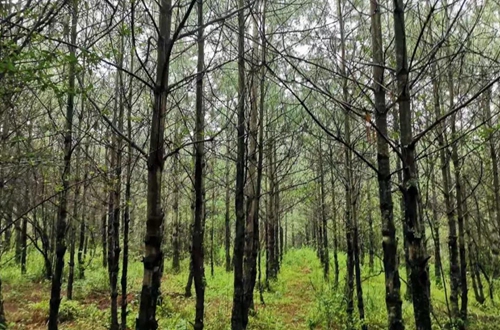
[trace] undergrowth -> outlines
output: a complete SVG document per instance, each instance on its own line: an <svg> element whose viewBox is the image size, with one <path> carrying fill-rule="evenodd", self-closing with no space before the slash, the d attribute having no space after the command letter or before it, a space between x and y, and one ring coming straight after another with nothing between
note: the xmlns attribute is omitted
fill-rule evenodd
<svg viewBox="0 0 500 330"><path fill-rule="evenodd" d="M363 265L363 292L365 311L365 321L360 320L357 312L356 292L354 298L355 313L351 319L347 316L345 296L345 255L339 255L340 272L338 285L333 284L333 270L331 266L329 280L325 281L315 250L305 249L291 249L283 258L278 280L270 282L270 290L263 291L263 303L257 290L255 294L255 311L250 319L249 330L322 329L344 330L350 327L359 328L364 321L372 329L386 329L385 288L382 266L378 261L370 271L367 264ZM20 275L20 268L9 253L2 256L0 275L4 283L4 297L10 329L45 329L49 307L50 282L44 279L44 261L36 251L29 252L26 274ZM86 259L84 279L79 279L77 269L74 287L74 300L70 301L63 297L60 312L61 329L107 329L109 317L109 302L108 273L102 266L102 256L97 253ZM160 329L171 329L175 330L192 329L195 299L183 297L188 274L189 260L182 260L182 271L176 275L170 268L171 261L166 260L162 286L162 299L156 311ZM215 266L213 278L207 262L206 271L205 330L221 330L230 329L233 275L224 271L223 265ZM469 302L469 330L489 330L498 329L500 309L489 300L481 305L474 300L474 295L470 293ZM139 255L133 257L129 267L128 290L129 312L127 316L127 326L133 330L137 313L142 277L142 266ZM435 286L432 278L433 329L446 329L453 323L447 316L447 301L444 288ZM412 304L403 298L403 318L407 329L414 329ZM407 288L403 277L401 291L403 297ZM265 275L265 266L263 262L262 271ZM65 295L65 283L63 289Z"/></svg>

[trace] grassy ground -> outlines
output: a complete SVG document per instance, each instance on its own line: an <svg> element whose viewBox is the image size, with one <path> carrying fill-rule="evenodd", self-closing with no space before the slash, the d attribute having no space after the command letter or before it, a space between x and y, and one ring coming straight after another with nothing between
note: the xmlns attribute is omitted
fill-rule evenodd
<svg viewBox="0 0 500 330"><path fill-rule="evenodd" d="M300 329L345 329L348 322L345 312L345 302L343 298L343 279L338 289L323 280L323 275L314 251L308 249L292 250L285 256L278 281L272 284L272 291L264 293L265 304L260 303L256 293L256 315L251 318L250 329L271 330ZM11 262L3 262L0 274L4 283L4 296L6 313L11 329L45 329L49 305L50 283L42 280L43 262L33 252L28 263L28 273L21 278L18 266ZM85 279L76 281L73 302L63 299L61 309L61 329L106 329L109 317L108 286L107 271L100 266L100 258L95 257L88 263ZM158 309L158 317L161 329L174 329L179 330L192 328L190 321L194 320L194 298L185 298L183 294L187 276L186 271L174 276L167 266L162 284L163 300ZM226 273L222 267L216 267L214 277L207 272L206 309L206 329L229 329L232 298L232 273ZM367 270L363 275L366 321L370 329L385 329L386 320L384 284L383 274L380 270L380 264L371 272ZM476 303L472 294L470 294L470 329L477 330L500 329L500 308L496 307L489 301L482 306ZM141 284L142 265L137 259L129 268L130 293L127 298L132 309L128 316L128 326L132 329L137 312L139 291ZM444 290L433 287L432 292L434 327L439 330L448 323L446 302ZM412 305L405 301L403 305L404 317L408 329L414 329ZM342 269L345 264L345 260L341 258L340 263ZM344 279L343 268L339 278ZM187 260L182 267L187 270Z"/></svg>

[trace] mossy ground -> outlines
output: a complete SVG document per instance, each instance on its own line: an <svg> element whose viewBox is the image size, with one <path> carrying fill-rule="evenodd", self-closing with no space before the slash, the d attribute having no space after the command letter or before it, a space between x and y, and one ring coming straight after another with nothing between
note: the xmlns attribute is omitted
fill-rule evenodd
<svg viewBox="0 0 500 330"><path fill-rule="evenodd" d="M341 255L339 261L341 268L339 288L334 288L332 281L325 283L322 271L314 251L309 249L290 250L284 257L278 281L271 283L272 290L263 294L265 304L261 304L257 291L255 297L255 315L251 317L249 329L256 330L346 329L349 321L346 315L343 288L345 259ZM42 280L43 263L36 253L30 253L27 274L21 277L19 267L12 261L4 261L0 274L4 283L5 308L10 329L45 329L49 304L50 282ZM61 309L61 329L106 329L109 317L108 286L108 272L102 268L99 255L95 255L88 260L84 279L75 281L73 302L63 298ZM187 259L182 266L183 272L174 275L167 264L162 286L163 298L157 314L161 329L192 329L191 322L194 317L194 298L185 298L183 294L187 276ZM230 329L233 273L226 273L222 267L216 265L213 278L206 268L207 279L205 328L209 330ZM366 319L369 329L386 329L386 320L384 279L380 264L376 264L371 272L365 264L363 275L363 285ZM500 329L500 308L488 300L483 306L476 303L470 291L469 329L476 330ZM129 329L133 329L138 306L138 299L142 278L142 265L138 258L130 265L129 274L130 292L127 298L131 309L127 317ZM444 289L433 286L432 293L434 329L446 328L449 323ZM407 301L403 301L403 313L407 329L414 329L412 305ZM405 291L405 281L401 292ZM9 260L8 254L3 260Z"/></svg>

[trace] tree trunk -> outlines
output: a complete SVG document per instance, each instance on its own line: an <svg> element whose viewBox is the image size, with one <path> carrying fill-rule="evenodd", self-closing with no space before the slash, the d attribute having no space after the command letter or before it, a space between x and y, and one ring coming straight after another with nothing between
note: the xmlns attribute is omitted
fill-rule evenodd
<svg viewBox="0 0 500 330"><path fill-rule="evenodd" d="M339 273L338 252L338 241L337 218L336 200L335 183L335 178L333 170L334 161L333 154L333 149L331 145L329 145L330 159L330 173L331 181L332 203L332 212L333 234L333 244L334 266L334 286L337 288L339 280Z"/></svg>
<svg viewBox="0 0 500 330"><path fill-rule="evenodd" d="M230 161L226 159L225 179L226 186L225 193L225 237L225 268L226 272L230 272L232 268L231 266L230 245L231 234L230 223L230 183L229 185L230 179ZM229 157L229 145L227 148L227 157Z"/></svg>
<svg viewBox="0 0 500 330"><path fill-rule="evenodd" d="M459 291L461 292L461 301L460 312L452 316L459 318L460 316L459 329L464 330L467 317L467 306L468 302L467 293L467 279L466 266L467 268L465 245L465 235L463 209L463 203L467 202L463 199L461 169L461 165L459 160L458 141L452 143L451 148L451 157L454 168L455 186L456 208L457 212L458 234L459 264L454 267L459 269L458 278L458 282L460 285ZM454 104L454 88L452 68L453 67L451 62L448 72L448 84L450 100L450 111L453 110ZM453 140L457 139L456 124L456 113L451 118L451 131ZM458 311L458 301L457 303L457 313Z"/></svg>
<svg viewBox="0 0 500 330"><path fill-rule="evenodd" d="M103 268L107 268L108 266L108 259L107 250L108 252L107 246L108 242L107 237L108 236L107 231L107 218L108 212L107 203L103 202L103 213L101 216L101 235L102 257L102 264Z"/></svg>
<svg viewBox="0 0 500 330"><path fill-rule="evenodd" d="M350 323L352 321L354 306L353 300L354 286L354 265L353 226L352 222L353 200L352 155L351 149L350 122L350 109L348 101L348 89L347 85L346 58L345 32L342 3L342 0L338 0L338 16L340 28L341 48L341 74L344 78L342 84L342 88L344 107L344 130L345 140L344 157L345 177L346 181L345 188L345 202L346 208L345 212L346 226L347 264L346 291L346 297L347 301L346 308Z"/></svg>
<svg viewBox="0 0 500 330"><path fill-rule="evenodd" d="M204 236L205 214L205 143L203 142L205 135L205 111L203 103L204 47L203 10L203 0L197 0L198 20L198 58L196 88L196 105L195 140L198 141L195 145L195 169L194 178L195 200L195 212L194 223L192 233L192 243L191 258L193 266L193 274L196 296L196 308L194 326L194 330L202 330L204 327L204 310L205 288L204 255L204 247L203 242Z"/></svg>
<svg viewBox="0 0 500 330"><path fill-rule="evenodd" d="M368 205L368 225L369 235L368 240L369 248L368 246L369 258L369 265L370 271L373 271L374 265L375 252L374 239L373 219L372 215L371 198L371 186L369 182L367 184L367 200L369 204Z"/></svg>
<svg viewBox="0 0 500 330"><path fill-rule="evenodd" d="M56 232L56 258L54 275L52 279L49 316L48 327L49 330L58 330L58 318L61 299L61 290L63 275L64 261L64 257L67 247L66 242L66 238L68 207L69 183L71 172L71 159L73 148L72 140L73 134L73 125L74 105L75 89L76 61L71 61L69 65L69 89L67 101L64 140L64 157L63 161L64 165L62 175L62 191L60 192L59 199ZM76 0L74 0L69 3L71 10L71 35L70 58L76 58L76 49L75 45L77 40L77 17L78 9Z"/></svg>
<svg viewBox="0 0 500 330"><path fill-rule="evenodd" d="M328 242L327 219L326 211L325 194L324 170L323 167L323 157L322 142L320 137L319 146L320 150L319 151L319 160L320 190L320 194L321 212L323 241L322 242L323 248L322 246L323 254L323 269L324 277L327 281L329 278L329 259Z"/></svg>
<svg viewBox="0 0 500 330"><path fill-rule="evenodd" d="M410 278L415 321L417 330L426 330L431 329L430 307L430 285L427 262L429 258L427 254L424 236L424 227L419 205L419 196L415 150L415 145L412 134L412 120L409 77L403 0L394 0L394 25L396 61L397 65L396 76L398 84L397 99L399 110L401 145L403 168L403 181L401 189L403 193L405 209L404 221L406 226L405 236L407 240L409 249L409 261L411 269Z"/></svg>
<svg viewBox="0 0 500 330"><path fill-rule="evenodd" d="M389 145L387 141L388 134L387 113L384 76L384 66L383 46L381 26L381 8L376 0L371 0L371 6L372 18L371 16L372 38L373 60L375 64L381 64L373 66L373 85L375 100L375 119L377 127L377 152L379 199L382 227L382 236L383 258L385 281L385 298L388 317L388 330L404 330L402 315L402 302L400 292L400 288L399 269L397 248L396 229L394 221L393 204L393 200L391 190L391 171L390 164Z"/></svg>
<svg viewBox="0 0 500 330"><path fill-rule="evenodd" d="M492 89L488 88L484 94L484 118L487 123L487 126L491 133L490 132L488 140L489 144L489 150L491 161L491 167L493 178L493 190L495 217L497 227L500 231L500 182L498 165L497 142L497 137L498 135L495 129L495 125L496 123L493 118L491 111Z"/></svg>
<svg viewBox="0 0 500 330"><path fill-rule="evenodd" d="M122 139L118 135L114 134L112 138L111 163L111 169L114 173L111 177L110 206L110 216L108 222L108 268L110 284L110 307L111 311L110 330L119 330L118 313L118 304L117 300L118 294L118 281L119 267L120 239L119 235L120 231L121 199L122 152ZM116 71L116 86L115 95L114 116L113 120L119 131L123 132L124 103L123 100L123 77L121 69ZM122 35L120 39L120 48L118 51L118 63L119 67L123 67L124 40Z"/></svg>
<svg viewBox="0 0 500 330"><path fill-rule="evenodd" d="M151 126L148 158L147 201L147 216L145 241L145 251L143 260L144 268L144 273L140 301L139 313L136 323L136 328L142 330L156 330L158 326L156 318L156 308L160 294L160 288L162 272L163 256L161 248L163 233L163 218L161 186L164 163L164 138L168 79L169 73L169 54L173 42L170 37L172 10L171 0L161 0L159 14L159 27L157 43L157 66Z"/></svg>
<svg viewBox="0 0 500 330"><path fill-rule="evenodd" d="M132 172L133 152L130 142L127 146L126 176L125 185L125 204L123 216L123 250L122 263L121 286L121 330L127 330L127 315L128 313L127 308L128 302L127 298L128 292L128 271L129 249L129 243L130 223L131 213L130 208L132 204L131 189ZM132 137L132 106L133 102L132 77L130 78L127 105L127 136L130 141ZM130 56L130 71L133 72L134 66L134 51L131 49Z"/></svg>
<svg viewBox="0 0 500 330"><path fill-rule="evenodd" d="M180 193L180 182L179 159L179 155L178 153L173 156L173 195L173 213L174 221L173 219L172 244L173 254L172 267L174 273L180 273L180 229L181 225L180 220L179 199ZM175 140L176 145L180 145L180 134L179 129L177 126L175 129Z"/></svg>
<svg viewBox="0 0 500 330"><path fill-rule="evenodd" d="M243 261L245 238L244 185L245 177L245 152L246 148L245 137L245 98L246 94L245 69L245 60L244 56L245 52L244 38L245 32L245 4L243 0L238 0L238 86L237 125L237 155L235 209L236 217L234 249L233 259L234 263L234 289L231 322L231 330L240 330L244 329L244 289L243 266Z"/></svg>
<svg viewBox="0 0 500 330"><path fill-rule="evenodd" d="M362 330L368 330L367 326L364 320L365 318L364 304L362 286L360 253L359 240L359 231L357 205L356 207L356 203L353 207L353 235L352 239L354 260L355 272L356 289L357 297L357 304L359 316L362 325L361 326ZM357 200L357 198L354 199Z"/></svg>

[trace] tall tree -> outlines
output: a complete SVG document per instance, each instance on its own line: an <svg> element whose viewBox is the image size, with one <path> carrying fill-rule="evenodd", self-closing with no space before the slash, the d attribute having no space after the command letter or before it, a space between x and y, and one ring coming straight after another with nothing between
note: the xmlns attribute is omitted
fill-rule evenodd
<svg viewBox="0 0 500 330"><path fill-rule="evenodd" d="M238 0L238 61L238 94L237 117L237 146L236 169L236 181L235 210L236 218L233 260L234 264L234 285L233 302L231 320L231 330L240 330L244 329L244 292L243 261L245 238L244 186L245 174L245 152L246 148L245 135L245 106L246 90L245 67L245 4L243 0Z"/></svg>
<svg viewBox="0 0 500 330"><path fill-rule="evenodd" d="M70 57L68 77L68 88L65 118L64 141L64 148L62 180L62 190L59 197L56 231L56 251L55 270L52 280L50 300L50 306L48 326L48 330L58 330L58 323L59 310L61 299L61 289L63 276L64 258L67 247L66 237L68 210L68 200L70 185L71 165L71 161L73 150L73 124L74 108L76 89L75 83L77 62L76 51L78 13L78 0L73 0L68 2L68 9L71 14L70 42L69 51Z"/></svg>
<svg viewBox="0 0 500 330"><path fill-rule="evenodd" d="M382 223L382 235L383 259L385 279L385 289L386 293L385 298L388 315L388 329L393 330L399 330L404 329L402 314L402 303L400 293L399 267L397 250L396 229L394 221L393 204L391 189L391 175L388 134L386 96L385 92L386 88L384 80L384 63L383 44L381 22L381 7L377 0L370 0L371 6L371 24L373 61L375 65L373 67L373 87L375 100L375 121L377 128L377 157L378 171L379 201Z"/></svg>
<svg viewBox="0 0 500 330"><path fill-rule="evenodd" d="M143 281L140 300L139 315L136 322L136 328L142 330L156 330L158 326L156 318L156 308L160 292L163 256L161 248L163 232L163 218L161 186L164 163L164 137L167 100L167 93L169 70L169 57L174 42L170 35L172 18L172 5L171 0L162 0L160 4L157 43L157 59L156 76L149 145L149 151L147 163L148 167L147 192L147 215L145 243L145 252L143 261L144 267Z"/></svg>
<svg viewBox="0 0 500 330"><path fill-rule="evenodd" d="M192 246L191 255L192 269L196 294L196 309L194 327L195 330L202 330L204 326L204 310L205 288L204 253L204 247L203 242L204 238L205 214L205 143L203 142L205 135L205 111L203 101L204 50L204 39L203 0L197 0L198 22L198 56L196 87L196 96L195 149L195 171L194 178L195 200L195 206L194 223L192 231Z"/></svg>
<svg viewBox="0 0 500 330"><path fill-rule="evenodd" d="M337 12L340 26L341 60L340 68L342 77L342 99L344 106L344 135L345 145L344 149L345 185L345 200L346 204L345 209L346 229L347 261L346 294L347 303L346 305L348 316L352 318L354 307L353 301L355 268L353 237L353 213L354 201L353 190L354 186L352 161L351 128L350 121L349 96L346 63L346 48L345 29L343 13L343 0L337 0Z"/></svg>
<svg viewBox="0 0 500 330"><path fill-rule="evenodd" d="M393 0L393 12L396 60L397 102L399 109L399 115L403 172L402 190L404 201L404 208L405 235L407 239L409 251L410 279L415 321L417 330L431 329L430 308L430 284L427 261L428 261L424 230L419 199L419 193L415 152L415 142L412 135L412 121L411 100L406 40L405 11L403 0Z"/></svg>

